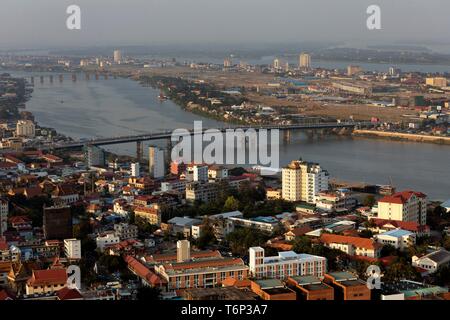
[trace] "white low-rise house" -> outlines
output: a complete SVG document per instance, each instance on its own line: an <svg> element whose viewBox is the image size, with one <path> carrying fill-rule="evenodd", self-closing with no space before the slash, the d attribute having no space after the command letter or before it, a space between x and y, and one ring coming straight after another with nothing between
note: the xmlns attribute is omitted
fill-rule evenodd
<svg viewBox="0 0 450 320"><path fill-rule="evenodd" d="M391 245L397 249L404 250L416 243L416 234L412 232L405 230L400 229L391 230L374 236L374 240L381 244L386 245Z"/></svg>
<svg viewBox="0 0 450 320"><path fill-rule="evenodd" d="M200 219L196 219L187 217L175 217L171 219L166 223L170 226L171 233L174 235L181 233L186 237L187 237L191 236L191 232L192 226L201 224L202 221Z"/></svg>
<svg viewBox="0 0 450 320"><path fill-rule="evenodd" d="M435 251L420 257L418 256L412 256L412 265L416 267L423 268L421 269L427 270L427 274L433 273L437 271L439 267L450 263L450 252L442 249Z"/></svg>
<svg viewBox="0 0 450 320"><path fill-rule="evenodd" d="M96 239L97 248L102 252L103 252L106 247L112 245L116 244L120 242L120 238L117 236L116 236L114 232L110 232L102 235L99 235Z"/></svg>

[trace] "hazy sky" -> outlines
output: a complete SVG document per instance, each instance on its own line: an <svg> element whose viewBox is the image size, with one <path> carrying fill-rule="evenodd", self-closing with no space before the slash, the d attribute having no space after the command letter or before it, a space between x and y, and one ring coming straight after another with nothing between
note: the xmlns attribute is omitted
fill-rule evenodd
<svg viewBox="0 0 450 320"><path fill-rule="evenodd" d="M171 43L240 43L308 41L312 40L325 41L362 41L366 42L435 41L450 42L450 0L444 0L0 0L0 48L31 48L51 46L130 45L148 45L156 42ZM366 8L373 3L379 5L382 10L382 30L370 31L366 28ZM82 20L81 30L75 31L66 29L66 7L72 4L81 6Z"/></svg>

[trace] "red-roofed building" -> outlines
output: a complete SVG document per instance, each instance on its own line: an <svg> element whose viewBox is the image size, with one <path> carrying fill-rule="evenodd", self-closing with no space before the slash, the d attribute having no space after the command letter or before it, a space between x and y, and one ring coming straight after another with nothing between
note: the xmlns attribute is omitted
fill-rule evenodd
<svg viewBox="0 0 450 320"><path fill-rule="evenodd" d="M128 265L128 269L140 278L143 284L151 287L166 288L167 282L162 278L153 272L143 264L133 257L131 256L126 256L125 261Z"/></svg>
<svg viewBox="0 0 450 320"><path fill-rule="evenodd" d="M391 220L402 221L415 222L421 225L426 225L427 197L424 193L408 190L406 191L398 192L384 197L378 201L378 218Z"/></svg>
<svg viewBox="0 0 450 320"><path fill-rule="evenodd" d="M346 236L339 235L333 234L327 234L325 233L321 235L320 240L324 245L330 248L335 249L342 251L351 256L360 256L372 258L379 258L380 252L382 245L377 243L371 239L358 237Z"/></svg>
<svg viewBox="0 0 450 320"><path fill-rule="evenodd" d="M74 289L70 289L66 287L57 292L57 296L58 300L83 300L83 297L78 290Z"/></svg>
<svg viewBox="0 0 450 320"><path fill-rule="evenodd" d="M381 233L386 232L391 230L400 229L406 230L414 233L418 236L430 236L430 229L428 225L421 225L416 222L391 220L385 219L374 218L369 221L375 225L369 229L374 232Z"/></svg>
<svg viewBox="0 0 450 320"><path fill-rule="evenodd" d="M52 293L60 290L66 287L67 279L67 273L66 269L61 269L57 269L37 270L33 270L32 275L27 282L26 287L26 294L28 295L33 294Z"/></svg>

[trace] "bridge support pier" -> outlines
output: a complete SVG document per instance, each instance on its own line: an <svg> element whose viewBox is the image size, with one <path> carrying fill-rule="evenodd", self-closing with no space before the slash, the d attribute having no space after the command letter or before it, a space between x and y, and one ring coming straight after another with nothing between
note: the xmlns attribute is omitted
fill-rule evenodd
<svg viewBox="0 0 450 320"><path fill-rule="evenodd" d="M31 84L34 84L34 77L32 76L30 80Z"/></svg>
<svg viewBox="0 0 450 320"><path fill-rule="evenodd" d="M64 77L61 73L59 76L59 82L62 83L64 78Z"/></svg>
<svg viewBox="0 0 450 320"><path fill-rule="evenodd" d="M140 163L142 162L143 150L143 145L142 141L137 141L136 144L136 157L138 162Z"/></svg>
<svg viewBox="0 0 450 320"><path fill-rule="evenodd" d="M289 143L291 140L291 130L284 130L283 133L283 142L285 143Z"/></svg>

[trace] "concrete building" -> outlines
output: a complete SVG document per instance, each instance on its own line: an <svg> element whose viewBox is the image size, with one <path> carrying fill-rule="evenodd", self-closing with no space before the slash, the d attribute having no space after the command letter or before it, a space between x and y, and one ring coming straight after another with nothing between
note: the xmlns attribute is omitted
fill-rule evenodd
<svg viewBox="0 0 450 320"><path fill-rule="evenodd" d="M279 252L277 256L265 257L265 250L261 247L251 247L249 250L249 268L251 276L257 279L270 278L283 279L290 277L304 275L313 275L317 277L322 278L326 272L327 264L326 258L307 254L298 254L292 251Z"/></svg>
<svg viewBox="0 0 450 320"><path fill-rule="evenodd" d="M8 220L9 206L9 202L5 199L0 198L0 237L3 236L4 232L7 230L8 226Z"/></svg>
<svg viewBox="0 0 450 320"><path fill-rule="evenodd" d="M408 190L407 191L399 192L389 196L384 197L378 201L378 218L382 219L404 221L415 222L421 225L426 225L427 197L424 193Z"/></svg>
<svg viewBox="0 0 450 320"><path fill-rule="evenodd" d="M329 285L335 289L335 300L371 300L371 291L368 287L366 282L358 278L358 276L348 272L335 272L331 273L325 274L324 282Z"/></svg>
<svg viewBox="0 0 450 320"><path fill-rule="evenodd" d="M26 294L28 295L53 293L62 289L67 286L67 274L66 269L62 268L62 269L32 270L32 276L28 280L26 284Z"/></svg>
<svg viewBox="0 0 450 320"><path fill-rule="evenodd" d="M379 243L383 245L391 245L397 249L404 251L405 250L412 246L416 244L416 235L412 232L405 230L399 229L391 230L374 236L374 240Z"/></svg>
<svg viewBox="0 0 450 320"><path fill-rule="evenodd" d="M311 163L303 161L292 161L290 164L282 169L282 198L289 201L305 201L309 203L315 203L316 199L316 195L320 192L328 190L329 178L329 173L325 170L321 168L319 164Z"/></svg>
<svg viewBox="0 0 450 320"><path fill-rule="evenodd" d="M134 211L136 218L140 218L147 221L149 223L153 225L160 226L161 222L161 212L158 206L147 207L140 206L136 207L135 207Z"/></svg>
<svg viewBox="0 0 450 320"><path fill-rule="evenodd" d="M177 242L177 252L176 257L171 257L167 254L162 257L154 257L154 260L162 262L157 262L154 268L156 274L163 279L167 286L168 291L193 288L208 288L220 286L223 281L229 277L239 280L245 280L248 276L248 268L240 258L234 258L222 257L219 252L216 252L197 254L189 249L190 246L187 240Z"/></svg>
<svg viewBox="0 0 450 320"><path fill-rule="evenodd" d="M122 54L120 50L114 50L113 55L113 57L114 63L119 64L122 62Z"/></svg>
<svg viewBox="0 0 450 320"><path fill-rule="evenodd" d="M149 147L149 166L150 176L157 179L162 178L165 176L165 169L164 154L164 150L161 149L157 147L153 146Z"/></svg>
<svg viewBox="0 0 450 320"><path fill-rule="evenodd" d="M346 253L351 256L360 256L372 258L377 258L380 256L380 252L382 245L378 243L371 239L358 237L338 235L336 234L327 234L325 233L320 235L320 241L326 246L332 249L336 249Z"/></svg>
<svg viewBox="0 0 450 320"><path fill-rule="evenodd" d="M113 232L109 232L98 236L96 238L96 244L98 249L102 252L104 251L106 247L114 245L119 243L120 242L120 238Z"/></svg>
<svg viewBox="0 0 450 320"><path fill-rule="evenodd" d="M194 165L188 167L188 173L192 173L192 177L193 181L200 182L207 182L208 180L208 176L209 170L208 165Z"/></svg>
<svg viewBox="0 0 450 320"><path fill-rule="evenodd" d="M140 164L138 163L132 163L131 166L131 176L134 177L140 177Z"/></svg>
<svg viewBox="0 0 450 320"><path fill-rule="evenodd" d="M439 267L450 264L450 252L442 249L437 250L422 256L412 256L412 265L423 269L427 271L427 275L433 273L437 271Z"/></svg>
<svg viewBox="0 0 450 320"><path fill-rule="evenodd" d="M436 87L447 87L447 79L443 77L432 77L430 78L426 78L426 85Z"/></svg>
<svg viewBox="0 0 450 320"><path fill-rule="evenodd" d="M350 76L356 75L360 73L362 73L363 69L360 66L350 65L347 68L347 75Z"/></svg>
<svg viewBox="0 0 450 320"><path fill-rule="evenodd" d="M302 69L310 69L311 67L311 58L310 54L302 52L299 56L299 68Z"/></svg>
<svg viewBox="0 0 450 320"><path fill-rule="evenodd" d="M135 225L130 224L126 223L119 223L114 225L114 231L116 236L118 236L121 241L131 239L136 239L138 235L138 227Z"/></svg>
<svg viewBox="0 0 450 320"><path fill-rule="evenodd" d="M44 235L45 239L52 240L59 239L59 240L71 238L73 237L72 220L71 210L69 206L55 206L51 207L45 207L43 214L43 227Z"/></svg>
<svg viewBox="0 0 450 320"><path fill-rule="evenodd" d="M35 137L35 125L33 121L29 120L19 120L16 125L16 136L21 137L26 137L31 138Z"/></svg>
<svg viewBox="0 0 450 320"><path fill-rule="evenodd" d="M294 291L286 287L283 282L277 279L266 279L264 280L257 280L251 281L251 290L258 295L261 299L266 300L296 300L297 295Z"/></svg>
<svg viewBox="0 0 450 320"><path fill-rule="evenodd" d="M218 183L211 183L191 182L186 185L186 200L192 202L196 201L200 201L206 203L213 201L217 198L218 192Z"/></svg>
<svg viewBox="0 0 450 320"><path fill-rule="evenodd" d="M73 238L71 239L64 239L64 248L65 256L69 259L81 259L81 241Z"/></svg>
<svg viewBox="0 0 450 320"><path fill-rule="evenodd" d="M101 167L105 165L105 155L104 150L99 147L95 146L87 146L85 150L85 156L86 164L88 168L100 166Z"/></svg>
<svg viewBox="0 0 450 320"><path fill-rule="evenodd" d="M309 301L316 300L334 300L334 289L330 286L324 283L320 278L313 276L296 276L292 277L289 277L287 281L288 286L295 289L300 300L305 300Z"/></svg>

